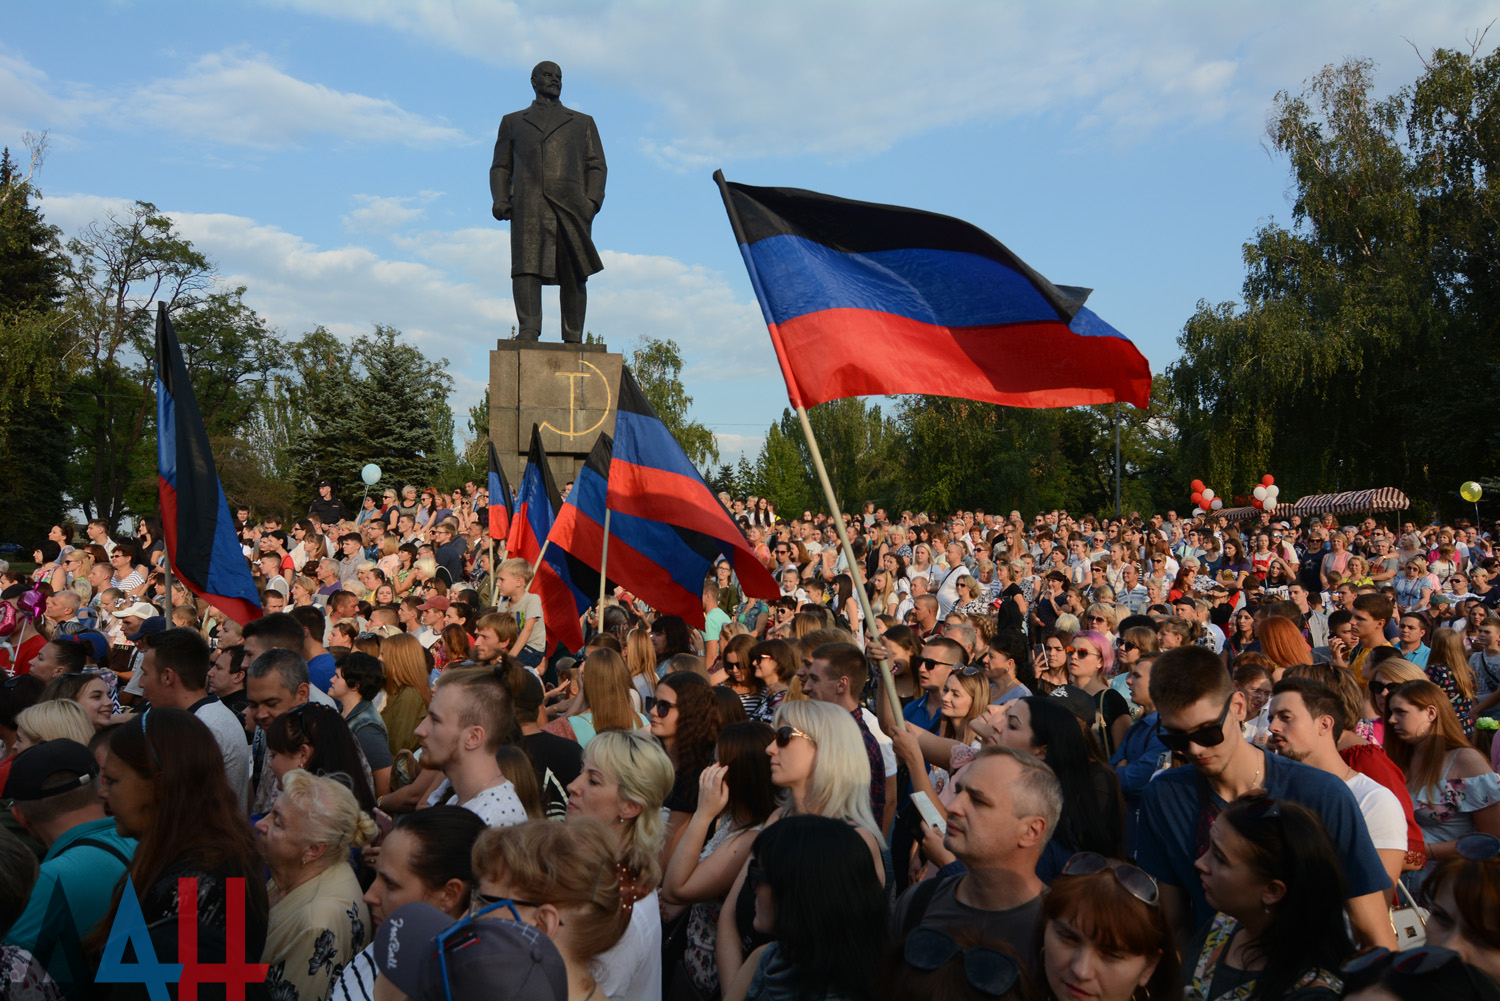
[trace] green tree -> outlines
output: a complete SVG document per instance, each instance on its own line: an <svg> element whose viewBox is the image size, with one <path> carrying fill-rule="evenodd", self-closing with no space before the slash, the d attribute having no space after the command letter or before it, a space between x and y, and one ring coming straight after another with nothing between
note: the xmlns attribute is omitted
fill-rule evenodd
<svg viewBox="0 0 1500 1001"><path fill-rule="evenodd" d="M690 460L700 469L706 469L719 460L719 453L715 436L706 426L687 417L693 400L687 393L681 378L683 364L679 347L673 340L648 337L641 339L631 356L630 367L643 393Z"/></svg>
<svg viewBox="0 0 1500 1001"><path fill-rule="evenodd" d="M1500 54L1479 55L1477 45L1470 51L1436 50L1418 80L1383 99L1375 97L1373 65L1364 59L1324 68L1299 95L1277 94L1269 129L1270 144L1289 161L1294 193L1292 228L1268 223L1244 246L1247 269L1241 305L1201 303L1178 339L1184 355L1171 369L1185 469L1241 494L1269 470L1287 494L1391 485L1434 503L1452 499L1455 484L1495 465L1500 441L1488 428L1497 372L1490 360L1500 293L1500 204L1493 183L1500 156Z"/></svg>

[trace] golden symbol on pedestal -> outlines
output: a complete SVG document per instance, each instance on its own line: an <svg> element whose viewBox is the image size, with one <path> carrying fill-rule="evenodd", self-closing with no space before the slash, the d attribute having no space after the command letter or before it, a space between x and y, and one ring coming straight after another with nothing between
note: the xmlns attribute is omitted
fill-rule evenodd
<svg viewBox="0 0 1500 1001"><path fill-rule="evenodd" d="M545 421L540 424L541 428L565 437L574 438L587 435L599 429L604 423L613 407L612 393L608 381L600 370L588 361L580 359L580 363L592 371L560 372L554 374L569 379L569 428L565 430L556 427ZM585 429L577 429L577 416L579 408L579 382L597 376L604 387L606 400L599 419Z"/></svg>

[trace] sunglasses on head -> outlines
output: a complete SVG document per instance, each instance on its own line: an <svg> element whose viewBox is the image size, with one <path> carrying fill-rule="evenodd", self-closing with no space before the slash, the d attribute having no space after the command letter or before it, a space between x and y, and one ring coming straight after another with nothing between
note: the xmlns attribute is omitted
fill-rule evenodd
<svg viewBox="0 0 1500 1001"><path fill-rule="evenodd" d="M1219 716L1215 722L1186 733L1176 733L1163 728L1157 733L1164 746L1175 753L1185 753L1191 743L1203 747L1213 747L1221 745L1225 739L1224 723L1228 716L1233 697L1232 693L1226 700Z"/></svg>
<svg viewBox="0 0 1500 1001"><path fill-rule="evenodd" d="M1111 859L1094 852L1081 852L1072 856L1062 870L1062 875L1083 876L1094 875L1107 869L1112 872L1117 882L1140 901L1152 907L1159 906L1160 895L1156 880L1143 870L1127 862Z"/></svg>
<svg viewBox="0 0 1500 1001"><path fill-rule="evenodd" d="M778 748L786 748L794 738L800 737L807 740L816 746L816 740L806 733L789 725L784 725L775 731L774 742Z"/></svg>

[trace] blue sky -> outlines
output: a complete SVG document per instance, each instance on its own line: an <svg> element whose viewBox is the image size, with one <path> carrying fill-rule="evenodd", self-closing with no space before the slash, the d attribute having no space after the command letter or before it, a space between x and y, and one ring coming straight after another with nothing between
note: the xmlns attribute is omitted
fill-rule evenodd
<svg viewBox="0 0 1500 1001"><path fill-rule="evenodd" d="M530 102L529 68L543 58L562 64L564 102L597 118L609 163L608 193L593 232L607 269L590 281L589 329L626 352L641 335L671 337L683 347L694 416L717 432L726 458L754 450L787 397L710 173L720 166L733 181L798 187L952 213L987 229L1054 282L1094 287L1091 308L1136 342L1158 372L1176 357L1175 336L1199 299L1235 299L1243 274L1240 245L1268 218L1290 223L1286 165L1264 148L1265 119L1274 94L1351 55L1375 59L1382 89L1413 80L1431 47L1462 47L1500 14L1500 2L1032 3L758 2L542 3L417 0L285 0L281 2L17 4L0 43L0 140L19 151L23 131L50 130L52 149L39 178L48 218L70 233L132 198L156 202L277 329L290 337L319 323L346 337L388 322L451 364L459 413L480 396L493 341L512 325L507 229L490 218L487 171L498 119ZM557 338L555 293L545 299L548 337Z"/></svg>

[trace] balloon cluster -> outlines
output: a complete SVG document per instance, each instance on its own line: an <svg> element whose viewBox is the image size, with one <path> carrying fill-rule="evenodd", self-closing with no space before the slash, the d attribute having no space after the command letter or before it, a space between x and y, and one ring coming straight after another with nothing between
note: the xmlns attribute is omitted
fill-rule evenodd
<svg viewBox="0 0 1500 1001"><path fill-rule="evenodd" d="M1194 517L1200 516L1210 510L1220 510L1223 506L1223 500L1217 496L1211 488L1206 487L1203 481L1196 479L1191 482L1192 493L1190 499L1195 506L1192 513Z"/></svg>
<svg viewBox="0 0 1500 1001"><path fill-rule="evenodd" d="M1271 474L1266 474L1258 485L1253 489L1253 506L1257 509L1273 512L1278 507L1279 487L1275 485L1274 478Z"/></svg>

